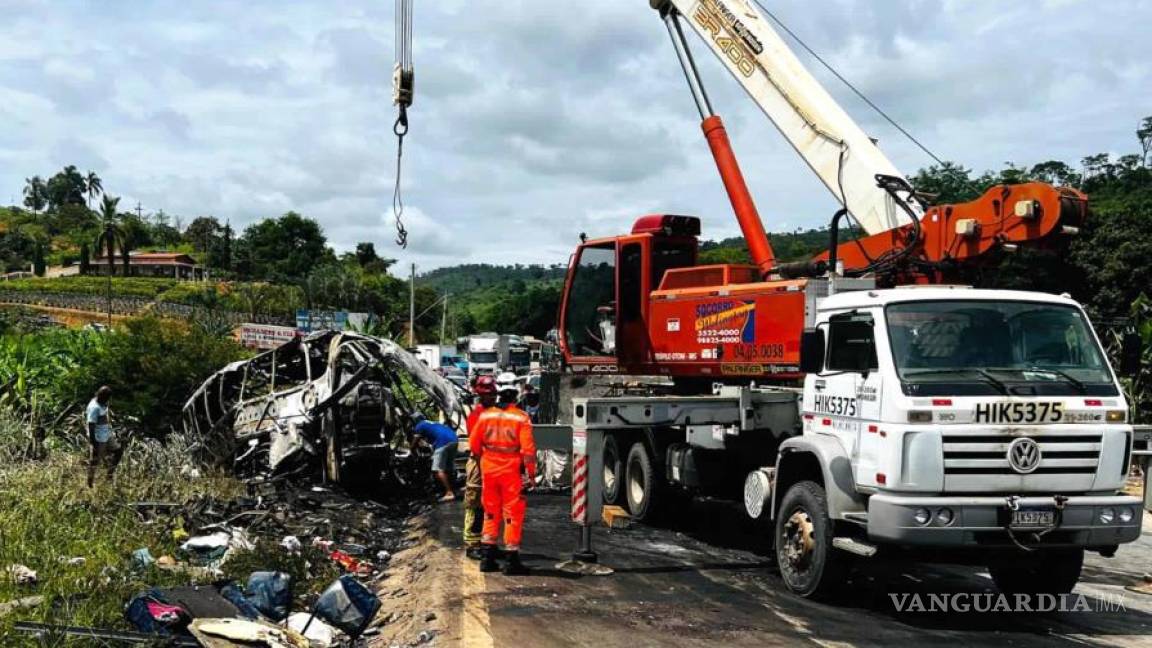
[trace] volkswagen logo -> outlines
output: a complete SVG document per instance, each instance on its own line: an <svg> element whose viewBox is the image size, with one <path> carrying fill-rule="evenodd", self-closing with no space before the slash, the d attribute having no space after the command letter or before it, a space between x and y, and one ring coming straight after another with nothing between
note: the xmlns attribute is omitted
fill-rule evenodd
<svg viewBox="0 0 1152 648"><path fill-rule="evenodd" d="M1040 465L1042 454L1039 446L1033 438L1022 437L1015 440L1010 444L1007 453L1007 458L1012 469L1021 474L1028 474L1034 472Z"/></svg>

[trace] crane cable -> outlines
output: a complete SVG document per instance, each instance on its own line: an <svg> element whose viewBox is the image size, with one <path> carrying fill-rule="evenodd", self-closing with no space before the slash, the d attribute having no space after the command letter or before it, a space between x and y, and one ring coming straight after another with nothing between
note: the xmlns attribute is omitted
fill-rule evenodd
<svg viewBox="0 0 1152 648"><path fill-rule="evenodd" d="M774 22L797 43L859 98L921 150L939 164L944 165L943 160L934 153L863 93L794 32L759 0L754 0L755 4ZM868 262L863 271L873 271L891 264L897 260L906 256L912 251L908 246L896 251L890 251L877 258L871 257L857 237L854 241L860 253ZM842 143L839 158L837 180L841 203L856 228L863 229L859 220L851 211L848 206L842 178L845 160L848 150ZM920 223L904 204L900 204L910 218L911 223L919 236ZM889 192L898 204L904 202Z"/></svg>
<svg viewBox="0 0 1152 648"><path fill-rule="evenodd" d="M754 0L758 7L773 21L851 91L914 144L937 163L943 165L944 161L929 149L849 81L834 67L823 58L798 36L781 20L763 4L762 0Z"/></svg>
<svg viewBox="0 0 1152 648"><path fill-rule="evenodd" d="M395 11L395 35L396 61L393 73L393 103L398 106L398 115L393 127L393 132L397 139L396 172L393 199L393 211L397 231L396 244L402 248L406 248L408 234L402 220L404 208L401 185L403 142L409 128L407 109L412 104L414 84L412 49L413 0L396 0Z"/></svg>

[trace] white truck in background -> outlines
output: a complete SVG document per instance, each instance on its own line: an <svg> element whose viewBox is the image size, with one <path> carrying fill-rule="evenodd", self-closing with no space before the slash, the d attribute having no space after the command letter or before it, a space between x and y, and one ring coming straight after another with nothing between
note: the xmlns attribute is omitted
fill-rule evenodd
<svg viewBox="0 0 1152 648"><path fill-rule="evenodd" d="M513 334L500 334L498 344L498 352L499 364L502 371L508 371L520 375L527 373L531 366L531 349L521 336Z"/></svg>
<svg viewBox="0 0 1152 648"><path fill-rule="evenodd" d="M412 353L422 362L431 369L439 369L444 358L444 352L439 345L417 345Z"/></svg>
<svg viewBox="0 0 1152 648"><path fill-rule="evenodd" d="M498 347L500 337L496 333L487 332L468 336L466 351L470 377L488 374L494 375L500 372L500 367Z"/></svg>

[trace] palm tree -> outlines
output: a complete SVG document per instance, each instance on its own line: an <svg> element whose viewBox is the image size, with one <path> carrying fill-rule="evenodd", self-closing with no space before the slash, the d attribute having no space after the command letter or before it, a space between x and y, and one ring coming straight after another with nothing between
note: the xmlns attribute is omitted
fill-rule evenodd
<svg viewBox="0 0 1152 648"><path fill-rule="evenodd" d="M108 271L107 284L108 324L111 328L112 320L112 278L115 269L114 262L116 249L119 244L122 248L124 237L117 208L120 198L104 194L100 214L100 231L95 242L95 250L106 249L107 273Z"/></svg>
<svg viewBox="0 0 1152 648"><path fill-rule="evenodd" d="M24 204L38 214L47 204L47 186L44 180L37 175L26 179L26 185L23 191L24 198Z"/></svg>
<svg viewBox="0 0 1152 648"><path fill-rule="evenodd" d="M90 170L85 177L85 191L87 195L87 199L88 207L90 208L92 199L102 194L103 190L102 181L96 173Z"/></svg>

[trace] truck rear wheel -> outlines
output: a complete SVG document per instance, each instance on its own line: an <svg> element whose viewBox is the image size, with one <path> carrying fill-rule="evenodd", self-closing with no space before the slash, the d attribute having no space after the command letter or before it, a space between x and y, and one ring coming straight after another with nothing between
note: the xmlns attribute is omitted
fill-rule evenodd
<svg viewBox="0 0 1152 648"><path fill-rule="evenodd" d="M604 438L602 490L604 503L608 505L618 505L622 499L624 478L624 462L621 456L619 442L614 434L606 433Z"/></svg>
<svg viewBox="0 0 1152 648"><path fill-rule="evenodd" d="M989 565L989 572L998 589L1005 594L1049 594L1056 595L1070 593L1078 582L1081 573L1084 556L1084 549L1065 549L1059 550L1036 551L1022 556L1014 556L1011 562Z"/></svg>
<svg viewBox="0 0 1152 648"><path fill-rule="evenodd" d="M656 516L663 488L662 476L655 470L654 461L646 445L638 441L631 446L626 461L626 479L623 488L631 515L638 520L651 520Z"/></svg>
<svg viewBox="0 0 1152 648"><path fill-rule="evenodd" d="M828 514L825 492L822 486L812 481L802 481L791 486L784 496L775 521L775 544L777 561L784 583L795 593L806 598L827 599L842 586L847 566L846 557L833 547L833 524Z"/></svg>

